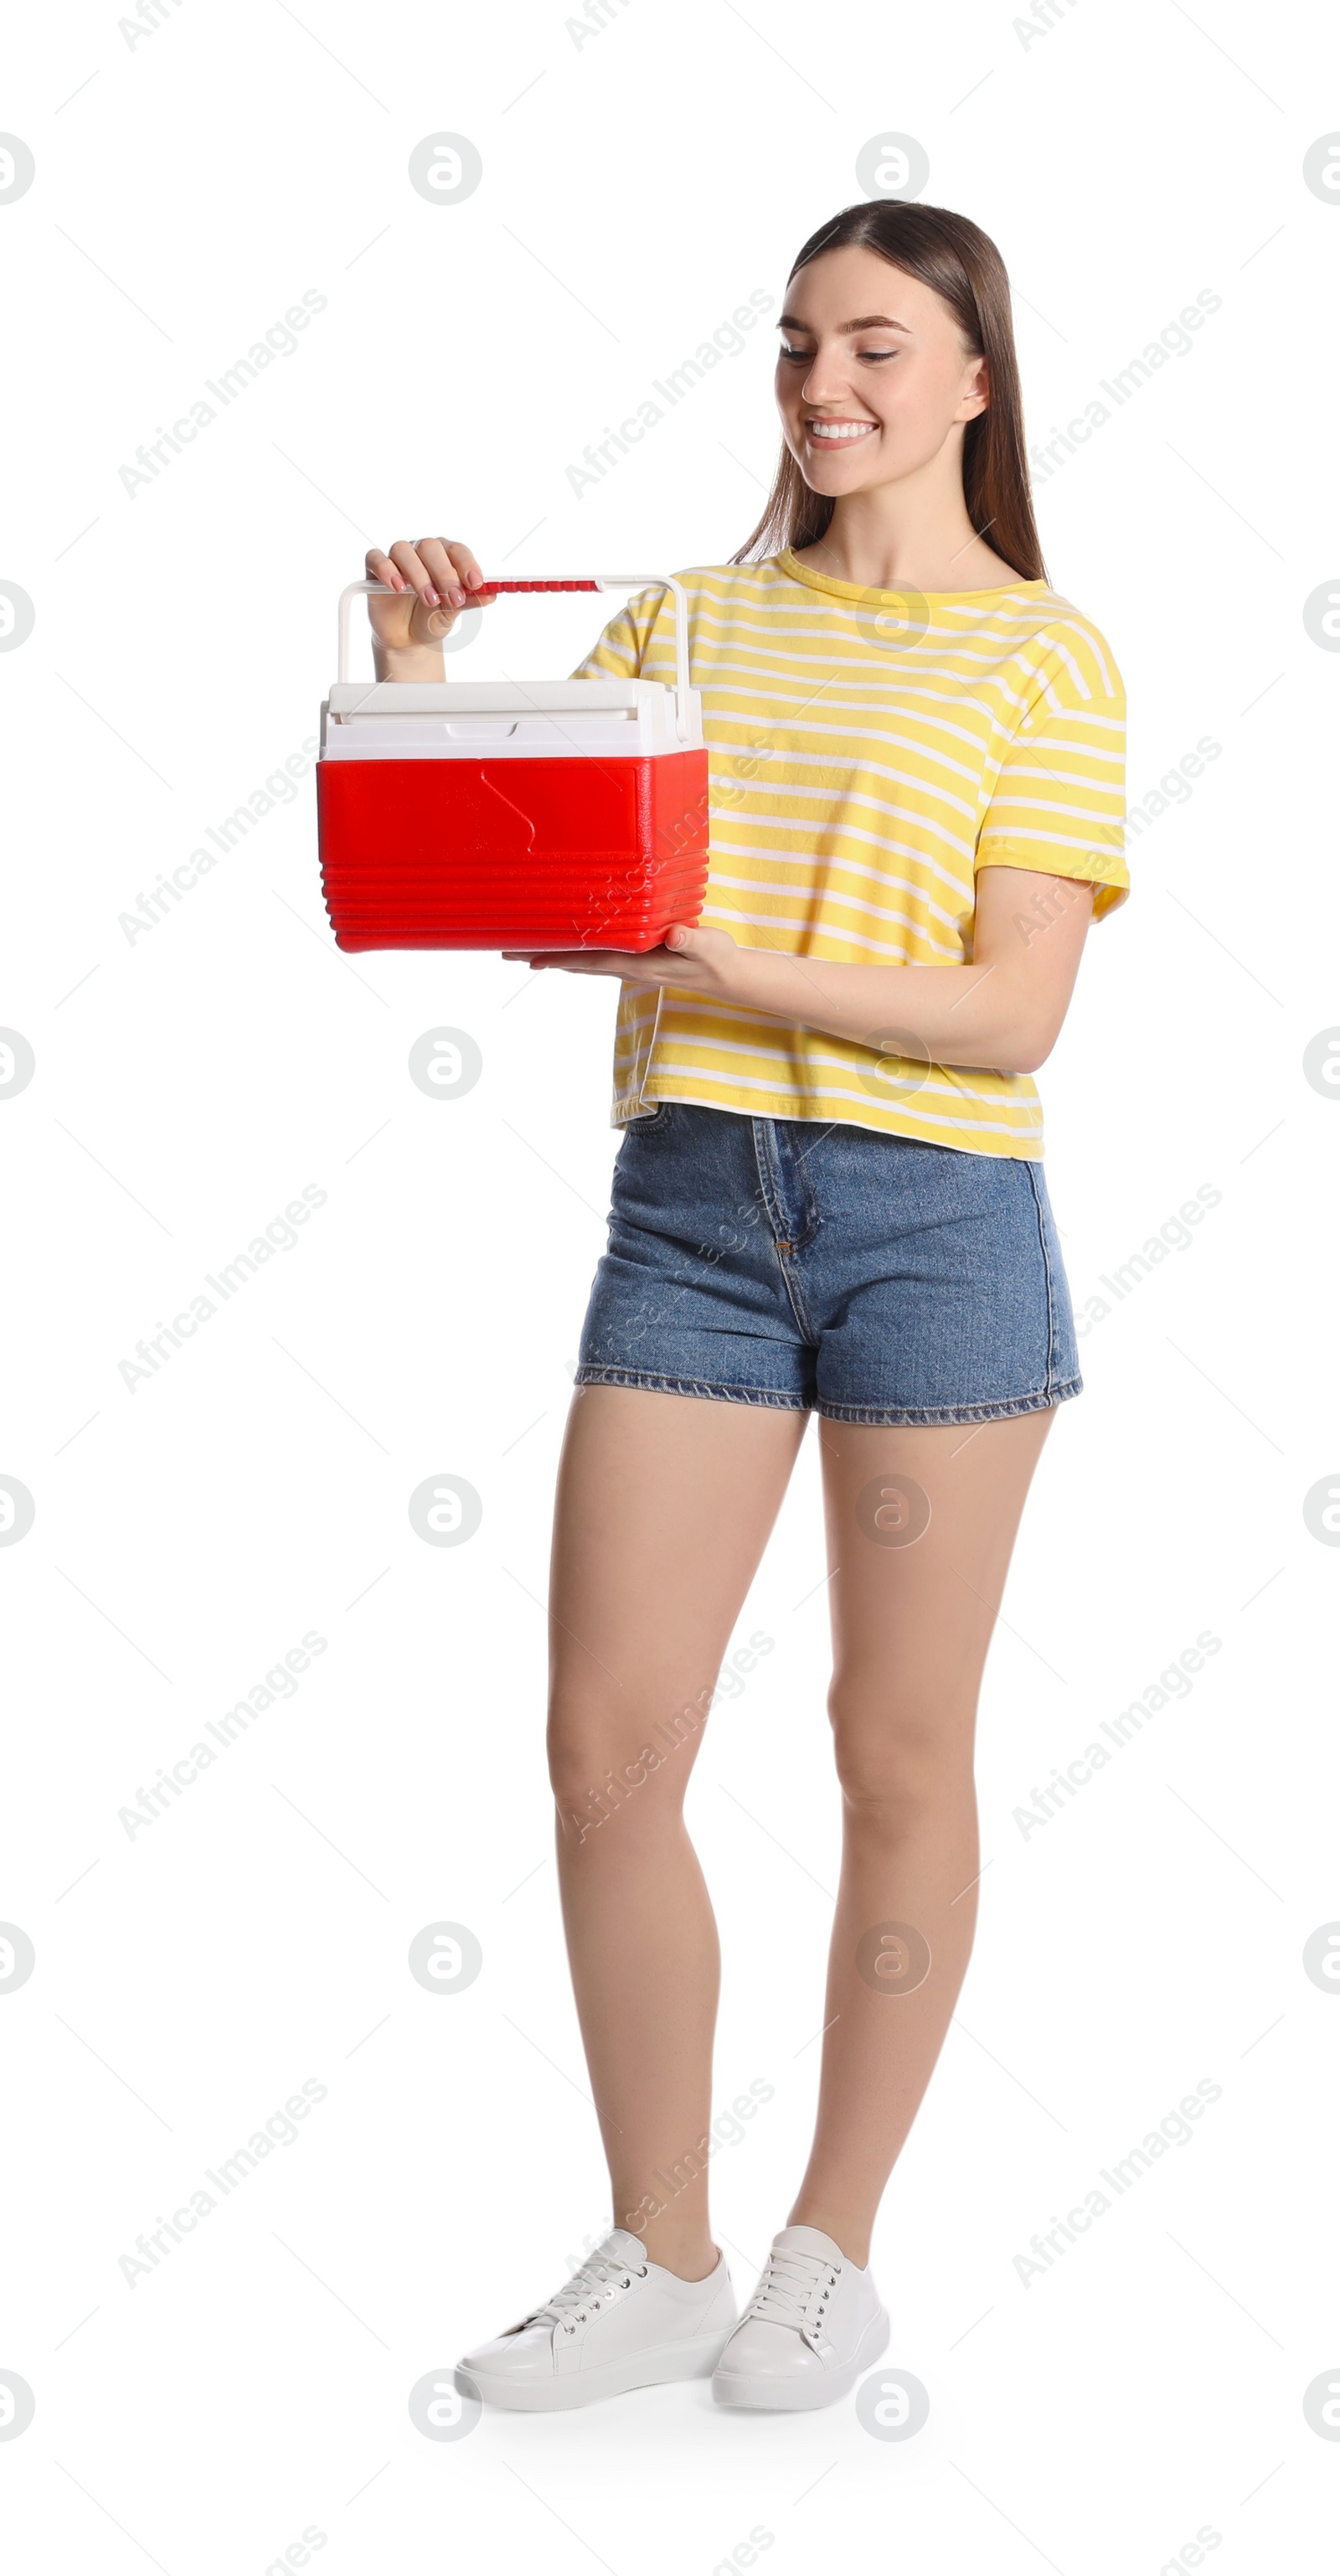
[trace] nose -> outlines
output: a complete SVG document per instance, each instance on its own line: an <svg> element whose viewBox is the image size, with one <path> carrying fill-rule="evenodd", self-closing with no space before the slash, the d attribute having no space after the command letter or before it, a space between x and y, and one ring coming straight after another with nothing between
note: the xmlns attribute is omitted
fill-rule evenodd
<svg viewBox="0 0 1340 2576"><path fill-rule="evenodd" d="M826 349L821 345L816 351L811 368L801 388L801 402L816 408L837 403L849 395L848 375L840 348Z"/></svg>

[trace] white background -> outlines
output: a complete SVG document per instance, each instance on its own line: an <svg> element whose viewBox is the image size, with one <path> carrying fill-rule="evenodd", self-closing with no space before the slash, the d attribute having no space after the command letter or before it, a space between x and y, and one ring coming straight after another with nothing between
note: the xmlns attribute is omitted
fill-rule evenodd
<svg viewBox="0 0 1340 2576"><path fill-rule="evenodd" d="M634 0L577 40L558 0L497 13L181 0L138 43L84 1L12 27L2 121L36 156L33 186L0 213L10 283L5 560L37 623L1 662L10 874L0 1019L36 1051L33 1080L0 1106L7 1250L3 1456L37 1513L0 1562L8 1638L0 1913L35 1945L33 1975L0 1998L8 2247L0 2358L37 2406L0 2458L14 2569L262 2576L310 2526L329 2574L441 2565L669 2572L831 2565L1156 2576L1206 2526L1223 2573L1320 2565L1340 2453L1304 2421L1303 2391L1340 2364L1333 2216L1337 1997L1303 1973L1306 1938L1338 1916L1333 1705L1322 1646L1336 1557L1304 1524L1303 1498L1340 1465L1330 1360L1334 1103L1303 1078L1304 1047L1337 1019L1332 849L1318 771L1340 665L1306 635L1302 604L1340 568L1333 499L1335 209L1302 176L1338 93L1299 11L1079 2L1043 29L979 0L940 13ZM1208 733L1221 755L1131 841L1132 899L1092 937L1067 1031L1042 1076L1051 1188L1077 1308L1204 1183L1220 1204L1084 1338L1085 1397L1062 1411L1031 1496L983 1692L983 1921L959 2016L879 2219L872 2262L895 2324L888 2361L925 2383L930 2420L909 2442L872 2439L855 2412L734 2419L698 2384L430 2441L410 2421L409 2390L554 2288L609 2215L561 1939L542 1748L544 1612L553 1474L617 1139L607 1123L614 989L475 956L339 955L319 895L312 776L141 937L119 919L313 734L334 661L334 601L372 542L462 534L499 574L721 562L752 527L776 452L769 321L580 499L565 472L757 287L775 300L802 239L856 196L860 148L887 129L924 144L928 200L970 213L1010 266L1031 439L1072 418L1205 287L1221 308L1036 494L1050 576L1107 634L1131 694L1130 807ZM724 1934L719 2106L760 2077L774 2096L716 2165L715 2224L745 2297L807 2152L839 1818L823 1709L828 1647L813 1433L741 1624L776 1646L707 1731L690 1810ZM117 1365L310 1183L327 1195L299 1236L133 1393ZM296 1688L133 1840L118 1814L311 1629L328 1642ZM1026 1837L1014 1813L1205 1629L1220 1652L1073 1803ZM1026 2288L1014 2260L1203 2078L1222 2096L1094 2228ZM118 473L310 287L327 300L299 341L132 498ZM298 2131L132 2287L118 2262L308 2078L327 2089ZM497 610L468 672L566 673L604 621L582 602ZM429 1994L408 1973L410 1939L444 1919L476 1933L485 1964L468 1992ZM476 144L484 178L465 202L428 204L406 176L413 146L445 129ZM466 1547L422 1544L406 1501L442 1472L474 1484L484 1519ZM441 1024L477 1040L483 1077L454 1102L413 1087L409 1047Z"/></svg>

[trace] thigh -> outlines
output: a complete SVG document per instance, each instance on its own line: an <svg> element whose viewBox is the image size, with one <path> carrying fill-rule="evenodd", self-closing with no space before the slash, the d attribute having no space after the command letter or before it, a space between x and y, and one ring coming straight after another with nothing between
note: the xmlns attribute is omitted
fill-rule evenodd
<svg viewBox="0 0 1340 2576"><path fill-rule="evenodd" d="M573 1762L587 1779L598 1779L604 1764L633 1759L659 1726L685 1741L686 1709L706 1714L727 1643L777 1515L809 1414L598 1384L575 1392L557 1478L550 1588L551 1741L558 1766Z"/></svg>
<svg viewBox="0 0 1340 2576"><path fill-rule="evenodd" d="M1024 1503L1054 1413L1049 1409L970 1426L873 1428L823 1420L820 1424L834 1650L832 1712L841 1764L874 1794L902 1786L917 1767L971 1759L978 1690Z"/></svg>

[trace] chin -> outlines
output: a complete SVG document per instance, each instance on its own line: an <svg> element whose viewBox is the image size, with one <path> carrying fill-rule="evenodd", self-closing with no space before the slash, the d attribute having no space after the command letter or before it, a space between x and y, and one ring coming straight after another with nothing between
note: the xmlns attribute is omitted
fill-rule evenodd
<svg viewBox="0 0 1340 2576"><path fill-rule="evenodd" d="M852 460L810 454L807 442L802 441L801 453L790 441L791 453L808 487L826 497L834 497L872 487L878 481L887 477L865 472L854 474L849 470Z"/></svg>

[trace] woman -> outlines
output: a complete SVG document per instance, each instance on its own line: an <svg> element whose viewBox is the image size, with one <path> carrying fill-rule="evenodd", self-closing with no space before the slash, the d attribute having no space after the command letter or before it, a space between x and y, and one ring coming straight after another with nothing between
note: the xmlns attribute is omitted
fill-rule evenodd
<svg viewBox="0 0 1340 2576"><path fill-rule="evenodd" d="M949 210L880 201L848 208L805 243L787 288L776 377L785 448L764 518L730 564L682 573L711 762L711 869L703 915L645 956L591 951L532 957L532 966L621 977L613 1123L625 1127L558 1476L552 1569L550 1748L566 1941L618 2224L560 2292L460 2365L486 2401L541 2410L709 2371L722 2401L782 2410L831 2404L885 2348L890 2328L868 2265L873 2218L940 2051L971 1948L979 1861L972 1761L980 1678L1025 1497L1056 1406L1082 1391L1068 1290L1043 1174L1036 1071L1060 1034L1089 924L1124 901L1124 684L1099 629L1048 586L1031 511L1006 271L992 242ZM722 1656L772 1527L812 1409L819 1414L834 1657L830 1704L845 1846L831 1945L817 2129L801 2188L742 2317L708 2223L706 2180L718 1936L681 1805ZM437 638L488 589L466 545L430 539L367 554L367 572L402 595L372 601L379 677L441 677ZM656 587L619 613L576 676L673 677L672 595Z"/></svg>

